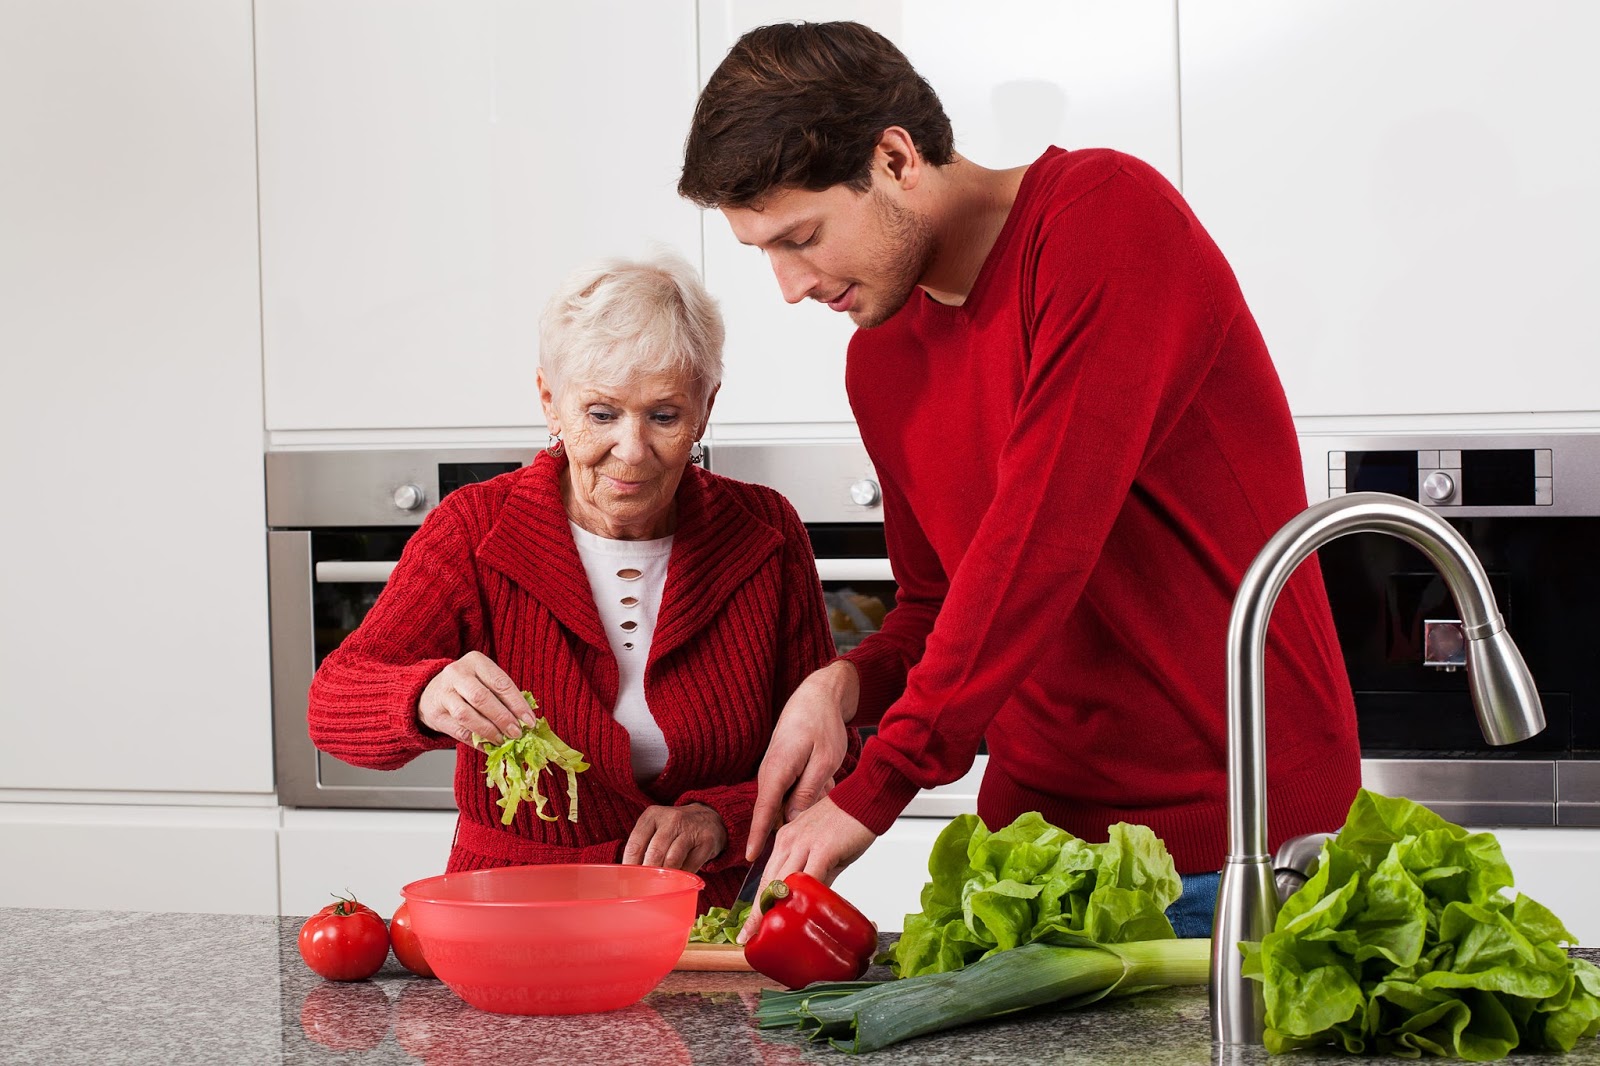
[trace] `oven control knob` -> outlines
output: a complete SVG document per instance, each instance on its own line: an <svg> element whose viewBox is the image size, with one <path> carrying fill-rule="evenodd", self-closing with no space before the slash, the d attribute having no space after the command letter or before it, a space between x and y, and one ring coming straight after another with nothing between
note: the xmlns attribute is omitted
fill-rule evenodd
<svg viewBox="0 0 1600 1066"><path fill-rule="evenodd" d="M413 511L420 507L425 500L425 492L421 487L413 483L407 483L396 488L393 494L393 504L402 511Z"/></svg>
<svg viewBox="0 0 1600 1066"><path fill-rule="evenodd" d="M878 483L870 479L861 479L853 483L850 488L850 497L855 504L864 507L871 507L877 505L881 499L881 491Z"/></svg>
<svg viewBox="0 0 1600 1066"><path fill-rule="evenodd" d="M1447 501L1454 495L1456 488L1453 477L1449 474L1442 471L1435 471L1427 476L1422 485L1423 492L1430 500L1441 503Z"/></svg>

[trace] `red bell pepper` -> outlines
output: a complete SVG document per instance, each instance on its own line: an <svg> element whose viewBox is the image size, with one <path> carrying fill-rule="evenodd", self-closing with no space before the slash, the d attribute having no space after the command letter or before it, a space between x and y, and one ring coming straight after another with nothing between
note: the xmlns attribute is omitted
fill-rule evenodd
<svg viewBox="0 0 1600 1066"><path fill-rule="evenodd" d="M818 981L845 981L857 979L867 970L878 948L877 927L833 890L802 871L768 884L761 895L762 918L756 933L745 946L745 958L754 969L794 990Z"/></svg>

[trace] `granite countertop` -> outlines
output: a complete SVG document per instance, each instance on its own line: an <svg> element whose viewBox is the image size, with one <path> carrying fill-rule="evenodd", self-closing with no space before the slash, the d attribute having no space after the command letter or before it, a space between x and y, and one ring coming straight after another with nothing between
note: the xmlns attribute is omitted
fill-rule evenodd
<svg viewBox="0 0 1600 1066"><path fill-rule="evenodd" d="M0 909L0 1018L0 1063L83 1064L423 1063L434 1066L474 1063L685 1064L843 1064L854 1060L788 1032L757 1031L751 1018L763 987L777 987L755 973L674 972L639 1004L613 1013L560 1017L516 1017L482 1013L461 1002L440 982L415 978L391 959L373 980L351 983L325 982L305 968L295 944L301 918L250 916ZM1071 1063L1204 1064L1219 1059L1210 1042L1204 989L1155 991L1073 1012L1039 1012L922 1038L872 1054L870 1063ZM1570 1066L1600 1066L1600 1041L1591 1040L1562 1061ZM1225 1059L1245 1066L1272 1061L1260 1048L1234 1049ZM1350 1062L1347 1056L1302 1053L1279 1063ZM1600 951L1576 952L1600 961Z"/></svg>

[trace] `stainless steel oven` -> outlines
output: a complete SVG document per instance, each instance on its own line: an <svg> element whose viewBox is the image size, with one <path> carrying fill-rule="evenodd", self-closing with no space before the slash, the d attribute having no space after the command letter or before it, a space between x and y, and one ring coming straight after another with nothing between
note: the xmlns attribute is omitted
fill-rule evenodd
<svg viewBox="0 0 1600 1066"><path fill-rule="evenodd" d="M408 537L443 496L457 487L526 465L538 453L532 448L309 450L268 453L266 464L275 754L279 801L288 806L452 809L452 752L431 752L396 771L361 770L316 750L309 741L305 718L306 696L315 667L361 620L382 589ZM848 650L876 628L894 603L895 587L885 550L879 488L870 462L859 443L719 444L706 449L706 466L725 475L775 487L791 500L809 529L837 646ZM939 817L976 809L977 786L986 760L983 756L963 780L918 796L906 813Z"/></svg>
<svg viewBox="0 0 1600 1066"><path fill-rule="evenodd" d="M1490 434L1305 435L1300 439L1311 500L1360 490L1394 493L1434 509L1462 533L1486 567L1507 625L1532 671L1549 723L1541 734L1508 748L1492 748L1479 735L1467 691L1457 613L1443 582L1426 559L1403 541L1381 534L1356 534L1331 542L1318 553L1356 701L1365 784L1379 791L1412 797L1458 822L1482 825L1600 825L1600 569L1594 565L1600 542L1600 433Z"/></svg>

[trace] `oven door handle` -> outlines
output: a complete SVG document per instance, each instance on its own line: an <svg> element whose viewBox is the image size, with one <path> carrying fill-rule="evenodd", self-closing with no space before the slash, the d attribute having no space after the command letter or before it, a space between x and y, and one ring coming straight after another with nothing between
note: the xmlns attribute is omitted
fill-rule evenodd
<svg viewBox="0 0 1600 1066"><path fill-rule="evenodd" d="M397 565L397 561L347 561L330 560L316 562L314 569L314 578L317 583L328 584L363 583L386 583Z"/></svg>
<svg viewBox="0 0 1600 1066"><path fill-rule="evenodd" d="M886 559L830 558L818 558L815 563L821 581L894 581L890 562Z"/></svg>
<svg viewBox="0 0 1600 1066"><path fill-rule="evenodd" d="M346 583L385 583L398 563L394 561L348 561L328 560L315 563L315 581L325 584ZM887 559L846 559L818 559L815 564L821 581L893 581L892 567Z"/></svg>

